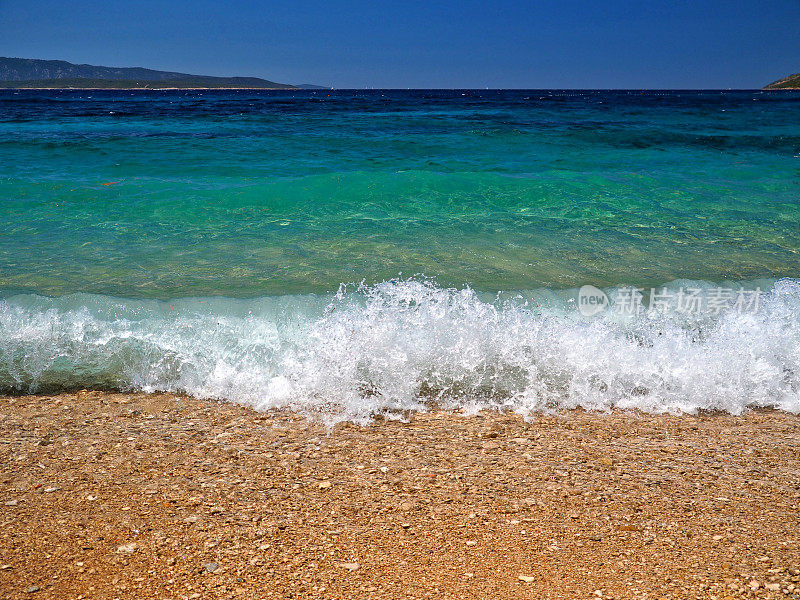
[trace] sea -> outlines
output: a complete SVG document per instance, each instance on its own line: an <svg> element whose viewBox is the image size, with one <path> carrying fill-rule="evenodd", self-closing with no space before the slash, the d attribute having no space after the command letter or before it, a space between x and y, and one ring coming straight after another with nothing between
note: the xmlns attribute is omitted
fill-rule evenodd
<svg viewBox="0 0 800 600"><path fill-rule="evenodd" d="M80 389L167 392L245 404L259 410L288 409L334 422L406 417L418 410L507 410L530 416L543 411L635 409L654 413L743 412L763 406L800 413L800 91L374 90L257 91L249 90L0 90L0 394L49 394Z"/></svg>

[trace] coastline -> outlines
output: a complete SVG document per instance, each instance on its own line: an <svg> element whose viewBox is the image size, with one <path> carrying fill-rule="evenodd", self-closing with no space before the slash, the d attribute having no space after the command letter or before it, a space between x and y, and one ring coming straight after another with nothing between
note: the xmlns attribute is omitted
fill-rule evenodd
<svg viewBox="0 0 800 600"><path fill-rule="evenodd" d="M799 415L763 409L738 416L723 413L676 416L621 412L602 414L576 410L524 419L499 412L466 417L446 412L417 413L408 422L378 421L364 428L344 423L330 429L289 412L259 413L241 406L172 395L83 391L49 396L0 397L0 459L5 466L0 481L0 597L251 598L653 598L800 597L800 536L796 527L800 498Z"/></svg>
<svg viewBox="0 0 800 600"><path fill-rule="evenodd" d="M225 90L246 90L250 91L259 90L267 90L302 91L304 88L294 88L278 87L274 88L260 87L121 87L117 88L103 87L24 87L17 88L10 87L0 87L0 89L17 91L24 90L34 90L38 91L57 90L86 91L105 91L109 90L116 91L130 91L137 90L160 91L187 90L202 91Z"/></svg>

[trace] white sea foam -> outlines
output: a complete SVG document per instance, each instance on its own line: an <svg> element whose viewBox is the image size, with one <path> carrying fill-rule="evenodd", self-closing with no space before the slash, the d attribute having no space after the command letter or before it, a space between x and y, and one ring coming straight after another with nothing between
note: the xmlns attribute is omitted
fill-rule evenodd
<svg viewBox="0 0 800 600"><path fill-rule="evenodd" d="M525 414L555 408L582 407L588 409L635 408L650 412L695 412L702 409L739 413L753 407L771 407L800 413L800 281L778 280L765 295L757 312L723 311L720 315L690 316L674 312L628 316L605 312L591 319L581 317L570 300L574 292L537 291L486 296L467 289L445 289L425 280L394 280L370 288L344 289L332 297L286 296L249 300L185 299L168 302L119 299L77 294L53 299L25 294L0 300L0 390L29 392L91 387L169 391L239 402L259 409L290 408L330 420L365 420L378 413L395 415L436 405L474 410L502 407Z"/></svg>

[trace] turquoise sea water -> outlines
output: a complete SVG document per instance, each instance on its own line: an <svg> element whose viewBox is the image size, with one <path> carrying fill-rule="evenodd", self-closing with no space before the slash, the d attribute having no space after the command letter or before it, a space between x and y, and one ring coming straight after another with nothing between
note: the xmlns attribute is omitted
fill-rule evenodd
<svg viewBox="0 0 800 600"><path fill-rule="evenodd" d="M693 410L706 407L737 411L756 404L800 408L800 295L794 278L800 276L800 92L590 92L538 91L132 92L0 92L0 385L7 392L83 387L165 389L246 402L263 408L290 405L350 418L437 402L503 404L524 411L550 406L638 406L650 410ZM680 288L690 280L696 288L762 288L767 294L757 314L723 313L689 317L575 318L574 290L583 285ZM597 359L577 355L593 347Z"/></svg>

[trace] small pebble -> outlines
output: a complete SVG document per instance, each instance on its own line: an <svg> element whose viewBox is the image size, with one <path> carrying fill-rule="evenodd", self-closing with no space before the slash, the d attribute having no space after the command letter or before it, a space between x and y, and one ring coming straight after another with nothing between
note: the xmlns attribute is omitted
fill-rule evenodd
<svg viewBox="0 0 800 600"><path fill-rule="evenodd" d="M215 572L219 570L220 566L218 563L214 562L209 562L204 565L204 569L206 573L211 573Z"/></svg>

